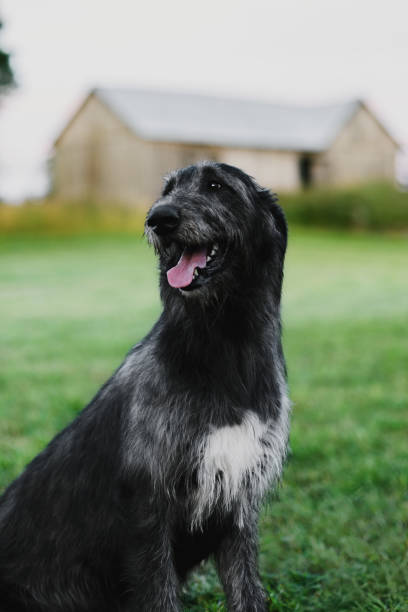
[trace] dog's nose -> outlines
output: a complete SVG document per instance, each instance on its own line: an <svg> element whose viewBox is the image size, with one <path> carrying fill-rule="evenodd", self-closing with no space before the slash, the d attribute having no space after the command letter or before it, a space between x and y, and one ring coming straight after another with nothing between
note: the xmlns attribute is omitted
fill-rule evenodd
<svg viewBox="0 0 408 612"><path fill-rule="evenodd" d="M175 230L179 223L180 219L179 213L171 205L160 205L151 211L147 218L147 225L153 229L157 235L165 235Z"/></svg>

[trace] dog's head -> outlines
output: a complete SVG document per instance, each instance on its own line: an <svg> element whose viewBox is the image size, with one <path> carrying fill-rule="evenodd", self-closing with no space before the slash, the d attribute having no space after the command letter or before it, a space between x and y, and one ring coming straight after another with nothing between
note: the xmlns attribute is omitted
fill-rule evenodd
<svg viewBox="0 0 408 612"><path fill-rule="evenodd" d="M145 232L149 242L153 244L160 260L161 284L162 295L164 299L172 292L183 298L223 298L230 293L249 291L266 283L275 288L276 298L280 297L283 262L287 238L287 228L285 218L275 195L262 188L247 174L235 167L223 163L204 162L171 173L167 178L161 195L148 212L145 227Z"/></svg>

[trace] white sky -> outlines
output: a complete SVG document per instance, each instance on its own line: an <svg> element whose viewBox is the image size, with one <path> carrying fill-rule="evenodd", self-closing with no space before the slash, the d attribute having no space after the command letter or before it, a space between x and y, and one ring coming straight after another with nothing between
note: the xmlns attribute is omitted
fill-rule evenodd
<svg viewBox="0 0 408 612"><path fill-rule="evenodd" d="M114 85L165 88L300 103L336 101L354 97L363 97L379 115L399 141L408 145L408 0L41 0L0 0L0 14L5 26L0 36L0 46L13 53L13 65L19 85L18 91L0 101L0 193L12 199L40 193L45 187L45 163L55 137L88 90L97 85Z"/></svg>

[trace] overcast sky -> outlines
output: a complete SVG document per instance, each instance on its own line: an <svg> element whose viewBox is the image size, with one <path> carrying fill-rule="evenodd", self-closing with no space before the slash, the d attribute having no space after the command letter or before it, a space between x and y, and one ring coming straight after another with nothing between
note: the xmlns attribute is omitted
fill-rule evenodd
<svg viewBox="0 0 408 612"><path fill-rule="evenodd" d="M0 193L15 198L41 193L45 186L45 162L51 151L53 140L88 90L97 85L113 85L160 88L267 99L280 102L313 103L344 100L353 97L363 97L380 116L400 143L408 144L408 0L40 0L0 0L0 14L5 26L0 38L0 46L13 53L13 65L19 85L18 90L0 102Z"/></svg>

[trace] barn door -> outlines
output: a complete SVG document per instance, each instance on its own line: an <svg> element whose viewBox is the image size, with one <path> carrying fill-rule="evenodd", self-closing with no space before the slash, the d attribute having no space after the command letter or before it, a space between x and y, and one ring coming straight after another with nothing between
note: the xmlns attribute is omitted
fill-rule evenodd
<svg viewBox="0 0 408 612"><path fill-rule="evenodd" d="M299 159L299 174L301 186L304 188L310 187L312 183L312 158L308 155L301 155Z"/></svg>

